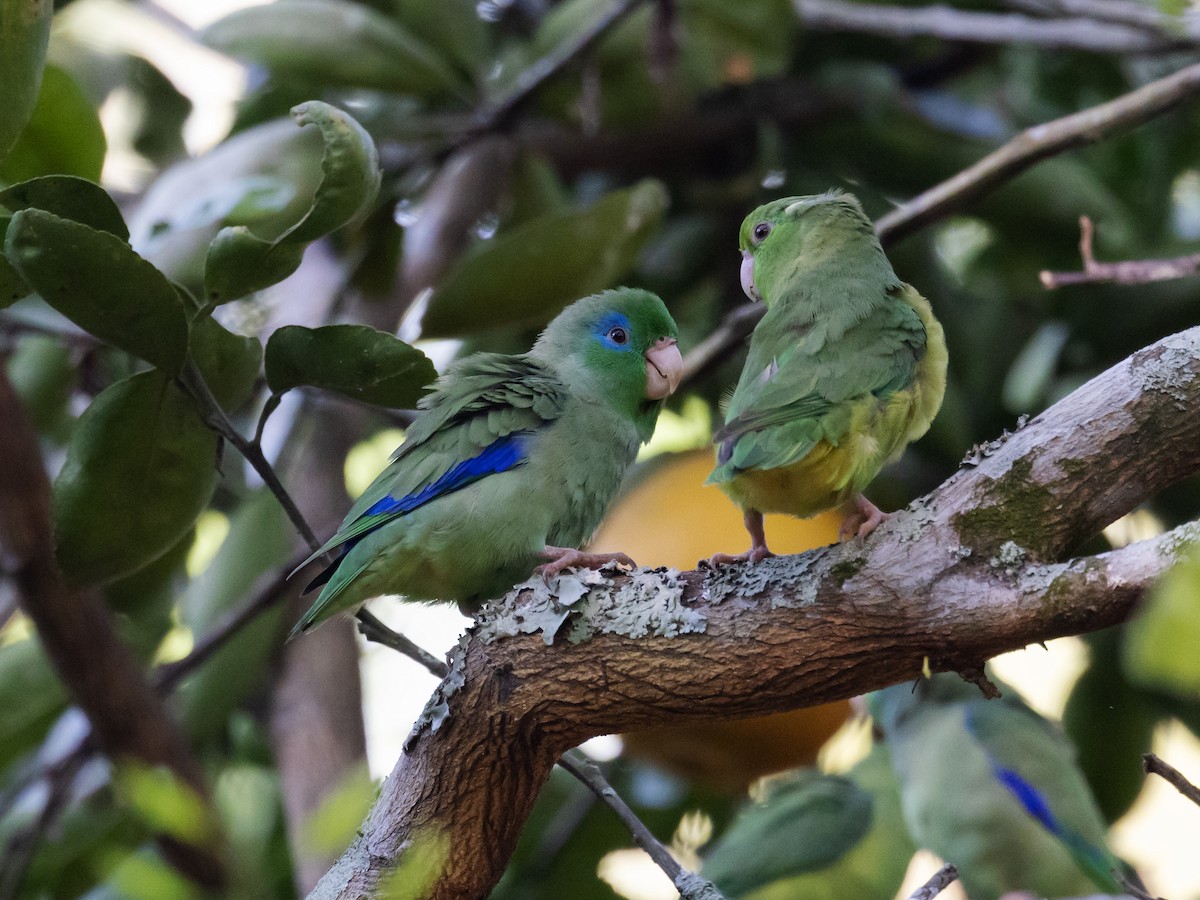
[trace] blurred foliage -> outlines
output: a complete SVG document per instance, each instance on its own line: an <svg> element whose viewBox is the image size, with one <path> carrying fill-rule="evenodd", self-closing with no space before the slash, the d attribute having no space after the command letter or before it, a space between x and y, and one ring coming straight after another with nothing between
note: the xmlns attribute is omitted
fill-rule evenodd
<svg viewBox="0 0 1200 900"><path fill-rule="evenodd" d="M610 0L284 0L236 12L181 40L247 63L248 85L225 133L192 158L183 149L214 98L130 38L138 5L101 0L56 3L0 0L0 236L0 359L38 430L54 490L60 561L72 578L103 593L124 635L145 663L183 656L284 566L296 544L285 516L213 428L223 417L249 438L273 409L280 442L298 447L325 404L355 404L375 431L419 398L450 351L412 341L452 337L466 350L520 351L566 302L597 289L626 282L661 292L678 320L685 352L741 304L734 243L741 216L766 198L847 187L874 215L956 173L1021 129L1114 97L1192 60L1188 52L1158 59L808 32L785 0L643 2L590 52L524 98L541 59L565 50L610 8ZM1048 161L888 250L900 275L930 297L952 351L946 402L930 433L870 489L884 508L896 508L949 476L967 449L1043 408L1142 345L1200 320L1197 280L1042 291L1039 270L1078 268L1078 215L1092 216L1101 260L1191 252L1200 233L1200 116L1189 108ZM54 795L65 798L53 841L40 841L24 869L20 897L192 896L149 840L163 817L195 818L151 781L134 790L99 760L63 769L85 731L23 616L0 616L0 873ZM232 896L292 897L294 861L263 712L286 622L274 609L242 630L174 688L172 705L214 788L215 819L228 838ZM1166 717L1200 731L1195 643L1200 586L1194 558L1167 579L1133 627L1090 638L1092 658L1067 707L1066 726L1109 819L1127 809L1143 783L1133 760ZM662 436L600 541L649 563L683 565L743 541L736 512L715 490L698 488L706 456L673 455L699 447L742 363L737 347L672 400ZM740 788L766 765L736 729L700 729L652 744L680 775L625 757L613 769L614 784L659 835L670 834L686 810L703 809L722 832ZM625 830L578 785L554 773L496 897L611 897L594 873L601 856L631 843ZM811 762L813 749L845 715L841 706L824 717L782 717L752 741L783 744L769 766ZM361 779L330 798L309 835L318 845L347 841L370 788ZM217 512L229 520L228 535L202 571L185 567L200 520ZM1200 484L1195 478L1155 499L1151 508L1168 527L1197 515ZM444 841L431 833L403 865L416 880L444 854ZM828 522L790 523L798 548L830 539ZM100 173L124 167L141 187L102 190ZM658 537L693 538L660 551Z"/></svg>

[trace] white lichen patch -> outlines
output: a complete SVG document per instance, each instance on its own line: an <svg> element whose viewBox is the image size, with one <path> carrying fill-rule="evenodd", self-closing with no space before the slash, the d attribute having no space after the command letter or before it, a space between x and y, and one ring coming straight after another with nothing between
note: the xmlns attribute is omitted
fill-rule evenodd
<svg viewBox="0 0 1200 900"><path fill-rule="evenodd" d="M998 452L1013 434L1025 427L1030 419L1027 415L1020 415L1012 432L1005 429L998 438L981 444L974 445L967 453L959 464L960 468L979 466L987 458Z"/></svg>
<svg viewBox="0 0 1200 900"><path fill-rule="evenodd" d="M497 638L540 633L549 646L566 626L566 638L573 643L584 641L596 633L615 633L635 638L651 635L673 637L681 634L704 632L708 621L702 611L688 607L683 602L684 585L675 569L636 570L619 583L616 577L625 573L613 565L599 570L567 570L547 584L538 575L514 587L515 601L489 605L481 616L480 636Z"/></svg>
<svg viewBox="0 0 1200 900"><path fill-rule="evenodd" d="M1197 364L1200 360L1200 329L1195 328L1166 338L1147 350L1135 355L1131 364L1131 375L1143 390L1165 394L1173 399L1178 408L1187 409L1194 387Z"/></svg>
<svg viewBox="0 0 1200 900"><path fill-rule="evenodd" d="M819 575L827 569L828 547L794 556L772 557L753 564L741 563L709 569L705 576L704 595L714 604L720 603L729 597L755 597L768 593L772 608L807 606L817 599Z"/></svg>
<svg viewBox="0 0 1200 900"><path fill-rule="evenodd" d="M450 698L465 685L464 661L471 630L460 636L458 643L449 652L449 671L433 692L403 745L403 750L408 753L426 727L431 733L436 732L450 715Z"/></svg>
<svg viewBox="0 0 1200 900"><path fill-rule="evenodd" d="M1003 543L998 550L997 555L989 559L988 563L991 568L1003 570L1006 574L1013 575L1028 557L1028 552L1014 541L1009 540Z"/></svg>

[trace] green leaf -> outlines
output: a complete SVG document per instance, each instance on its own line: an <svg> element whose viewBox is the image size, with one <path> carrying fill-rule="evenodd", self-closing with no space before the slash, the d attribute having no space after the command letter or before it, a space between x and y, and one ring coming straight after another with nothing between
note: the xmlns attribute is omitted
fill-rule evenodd
<svg viewBox="0 0 1200 900"><path fill-rule="evenodd" d="M30 288L4 255L0 252L0 309L5 308L30 293ZM2 247L11 220L11 216L0 215L0 247Z"/></svg>
<svg viewBox="0 0 1200 900"><path fill-rule="evenodd" d="M119 209L107 192L93 181L70 175L49 175L18 183L0 191L0 205L13 212L29 208L39 209L114 235L124 241L128 240L129 232Z"/></svg>
<svg viewBox="0 0 1200 900"><path fill-rule="evenodd" d="M231 56L257 62L278 73L311 79L321 83L373 88L404 93L428 94L461 91L461 86L452 69L431 48L394 20L361 4L339 0L292 0L288 2L253 6L235 12L206 28L201 37L205 44Z"/></svg>
<svg viewBox="0 0 1200 900"><path fill-rule="evenodd" d="M36 334L27 334L19 339L7 362L8 377L40 435L63 439L69 428L68 406L77 377L71 349L59 338Z"/></svg>
<svg viewBox="0 0 1200 900"><path fill-rule="evenodd" d="M5 243L5 256L49 305L98 338L143 359L173 375L182 369L187 350L188 326L184 308L175 289L161 272L137 255L128 244L113 235L33 208L16 212L8 228Z"/></svg>
<svg viewBox="0 0 1200 900"><path fill-rule="evenodd" d="M311 101L295 106L291 114L300 127L313 123L320 129L324 144L322 164L323 179L315 194L312 207L308 214L284 235L290 241L312 241L350 222L366 211L377 195L381 184L381 175L376 148L370 136L356 120L341 110L320 101Z"/></svg>
<svg viewBox="0 0 1200 900"><path fill-rule="evenodd" d="M284 326L271 335L266 348L266 370L268 384L274 393L281 394L292 388L305 385L333 391L364 402L391 407L412 408L436 375L433 365L422 352L389 334L363 325L331 325L314 329L298 326Z"/></svg>
<svg viewBox="0 0 1200 900"><path fill-rule="evenodd" d="M615 285L631 269L643 245L658 228L668 204L668 193L658 181L646 180L630 188L612 192L589 209L546 213L481 245L435 291L422 322L423 337L449 337L520 323L542 324L575 299Z"/></svg>
<svg viewBox="0 0 1200 900"><path fill-rule="evenodd" d="M0 118L0 160L3 160L29 121L37 101L48 44L53 7L52 0L0 0L0 97L4 97L4 113Z"/></svg>
<svg viewBox="0 0 1200 900"><path fill-rule="evenodd" d="M210 244L205 263L205 285L208 302L219 304L243 297L282 281L296 271L302 260L305 245L286 242L273 242L257 237L245 226L237 226L222 229Z"/></svg>
<svg viewBox="0 0 1200 900"><path fill-rule="evenodd" d="M132 809L136 817L156 833L166 834L184 843L197 847L212 846L217 839L219 828L211 808L194 788L165 766L152 766L126 758L114 770L114 787L119 798Z"/></svg>
<svg viewBox="0 0 1200 900"><path fill-rule="evenodd" d="M105 137L98 118L87 97L69 74L53 65L46 65L35 108L29 122L0 166L0 181L14 183L49 174L70 174L99 182L106 149Z"/></svg>
<svg viewBox="0 0 1200 900"><path fill-rule="evenodd" d="M1200 546L1196 546L1157 583L1141 612L1128 626L1123 656L1125 669L1133 680L1147 687L1158 688L1189 699L1200 699L1200 601Z"/></svg>
<svg viewBox="0 0 1200 900"><path fill-rule="evenodd" d="M66 705L66 692L45 654L40 642L35 637L0 646L0 771L4 770L43 738L47 729Z"/></svg>
<svg viewBox="0 0 1200 900"><path fill-rule="evenodd" d="M250 398L262 365L263 349L258 338L233 334L207 315L193 322L191 333L191 354L209 387L222 407L227 410L237 409Z"/></svg>
<svg viewBox="0 0 1200 900"><path fill-rule="evenodd" d="M357 218L374 200L380 185L380 173L376 151L370 136L353 118L340 110L319 101L311 101L293 108L293 116L299 125L317 124L323 140L322 179L315 192L311 206L303 218L273 240L263 239L243 225L222 229L212 241L205 264L206 295L212 303L224 303L282 281L299 268L306 244Z"/></svg>
<svg viewBox="0 0 1200 900"><path fill-rule="evenodd" d="M473 81L489 58L489 29L478 13L476 0L392 0L396 18L419 38L434 48L456 65L459 70Z"/></svg>
<svg viewBox="0 0 1200 900"><path fill-rule="evenodd" d="M97 396L77 423L62 470L53 485L59 563L73 583L87 585L107 582L133 573L171 549L190 528L210 498L216 479L217 436L202 422L191 398L160 372L147 370L113 385Z"/></svg>

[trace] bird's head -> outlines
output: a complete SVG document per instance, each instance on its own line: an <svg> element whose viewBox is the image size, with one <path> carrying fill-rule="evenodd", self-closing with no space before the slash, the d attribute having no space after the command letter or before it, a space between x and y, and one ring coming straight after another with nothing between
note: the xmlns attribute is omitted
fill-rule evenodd
<svg viewBox="0 0 1200 900"><path fill-rule="evenodd" d="M531 354L552 364L572 389L599 402L608 403L634 417L644 440L648 439L663 400L677 389L682 373L682 358L677 345L677 326L659 296L640 289L620 288L585 297L569 306L551 322L536 343Z"/></svg>
<svg viewBox="0 0 1200 900"><path fill-rule="evenodd" d="M878 256L886 264L872 225L855 196L832 189L824 194L782 198L760 206L746 217L740 229L739 246L742 255L741 282L744 292L753 301L764 300L769 307L775 298L772 288L775 281L789 277L794 272L812 268L822 262L838 259L845 251L856 247Z"/></svg>

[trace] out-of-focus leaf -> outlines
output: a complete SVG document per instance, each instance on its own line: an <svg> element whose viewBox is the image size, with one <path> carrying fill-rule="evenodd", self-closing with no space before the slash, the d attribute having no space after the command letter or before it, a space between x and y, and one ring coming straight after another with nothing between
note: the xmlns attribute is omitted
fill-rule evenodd
<svg viewBox="0 0 1200 900"><path fill-rule="evenodd" d="M422 352L389 334L363 325L331 325L314 329L298 326L286 326L275 331L268 342L266 352L266 373L269 386L274 393L281 394L295 387L307 385L337 392L364 402L390 407L413 408L427 386L437 376L433 365Z"/></svg>
<svg viewBox="0 0 1200 900"><path fill-rule="evenodd" d="M1191 700L1200 700L1200 602L1200 547L1194 547L1160 580L1140 613L1128 626L1123 656L1125 670L1135 682L1172 693Z"/></svg>
<svg viewBox="0 0 1200 900"><path fill-rule="evenodd" d="M61 439L65 437L69 419L67 406L76 377L70 351L61 340L43 335L24 335L17 343L7 365L8 377L39 433Z"/></svg>
<svg viewBox="0 0 1200 900"><path fill-rule="evenodd" d="M69 175L47 175L16 184L0 191L0 205L12 212L30 208L42 210L63 218L112 234L124 241L128 240L129 232L117 205L103 188L87 179Z"/></svg>
<svg viewBox="0 0 1200 900"><path fill-rule="evenodd" d="M395 867L381 880L378 894L391 900L418 900L427 895L427 891L447 864L450 850L449 836L436 826L426 825L414 830L409 841L395 863Z"/></svg>
<svg viewBox="0 0 1200 900"><path fill-rule="evenodd" d="M48 45L53 7L51 0L0 0L0 97L4 98L4 114L0 118L0 162L4 159L31 117L37 100Z"/></svg>
<svg viewBox="0 0 1200 900"><path fill-rule="evenodd" d="M214 485L217 436L203 424L191 398L162 373L148 370L116 383L97 396L76 425L64 465L53 487L59 563L72 582L85 585L110 581L131 574L159 557L179 541L206 505Z"/></svg>
<svg viewBox="0 0 1200 900"><path fill-rule="evenodd" d="M245 227L223 228L210 245L205 265L206 295L211 302L220 303L241 297L283 280L299 266L306 244L348 223L365 211L378 192L381 177L374 143L364 129L348 114L322 102L311 101L293 108L292 113L298 125L317 124L323 138L322 179L314 194L311 207L302 219L273 241L259 237Z"/></svg>
<svg viewBox="0 0 1200 900"><path fill-rule="evenodd" d="M317 129L297 129L291 120L277 120L238 133L203 156L177 163L154 182L130 218L131 242L135 249L169 276L198 295L203 291L204 259L212 239L223 226L251 225L258 236L269 240L279 236L306 215L321 179L320 161L324 144Z"/></svg>
<svg viewBox="0 0 1200 900"><path fill-rule="evenodd" d="M105 137L96 113L79 87L66 72L53 65L46 65L36 103L29 122L0 166L0 181L14 183L49 174L69 174L99 182L106 150Z"/></svg>
<svg viewBox="0 0 1200 900"><path fill-rule="evenodd" d="M325 83L424 94L459 90L461 82L438 54L395 20L358 3L341 0L291 0L238 10L206 28L201 37L207 45L232 56L262 64L275 72L293 74Z"/></svg>
<svg viewBox="0 0 1200 900"><path fill-rule="evenodd" d="M229 532L211 564L190 584L179 604L181 620L199 640L230 611L248 602L258 579L266 572L283 566L292 551L292 531L276 499L264 489L241 503L231 517ZM283 609L275 608L261 614L222 646L202 667L181 684L174 695L181 722L194 740L208 739L221 732L230 713L252 692L262 688L264 670L277 643Z"/></svg>
<svg viewBox="0 0 1200 900"><path fill-rule="evenodd" d="M0 309L5 308L30 293L30 288L7 260L8 259L0 252ZM11 220L11 216L0 215L0 248Z"/></svg>
<svg viewBox="0 0 1200 900"><path fill-rule="evenodd" d="M658 181L646 180L628 189L613 192L588 209L548 213L478 246L434 293L421 325L424 337L454 336L517 323L544 323L569 302L614 284L631 269L643 245L658 227L668 204L668 193Z"/></svg>
<svg viewBox="0 0 1200 900"><path fill-rule="evenodd" d="M40 210L28 209L15 213L6 233L5 253L9 261L48 304L92 334L175 375L181 370L187 353L188 327L184 308L175 289L161 272L137 255L126 242L112 235Z"/></svg>
<svg viewBox="0 0 1200 900"><path fill-rule="evenodd" d="M204 893L160 858L154 850L146 848L139 852L119 856L117 864L107 875L105 882L83 896L80 900L202 900Z"/></svg>
<svg viewBox="0 0 1200 900"><path fill-rule="evenodd" d="M218 833L215 819L208 805L192 786L183 781L171 770L164 766L151 766L131 760L125 760L117 765L114 775L114 785L120 798L131 807L138 818L157 833L165 834L193 846L209 846Z"/></svg>
<svg viewBox="0 0 1200 900"><path fill-rule="evenodd" d="M391 0L395 17L416 36L451 62L473 82L487 60L489 41L487 26L478 13L476 0Z"/></svg>
<svg viewBox="0 0 1200 900"><path fill-rule="evenodd" d="M194 538L194 529L189 529L177 543L159 558L131 575L106 584L103 589L104 598L115 615L119 632L123 640L131 646L143 661L149 662L174 623L175 600L186 579L185 563Z"/></svg>
<svg viewBox="0 0 1200 900"><path fill-rule="evenodd" d="M259 339L232 333L208 316L203 316L193 322L190 339L191 354L218 402L226 409L236 409L248 400L251 395L262 365L263 349Z"/></svg>
<svg viewBox="0 0 1200 900"><path fill-rule="evenodd" d="M30 750L42 737L66 704L66 693L38 640L31 638L0 647L0 771L4 770L17 758Z"/></svg>
<svg viewBox="0 0 1200 900"><path fill-rule="evenodd" d="M304 822L301 840L307 852L315 856L337 856L350 844L366 816L376 795L376 788L365 764L349 771L322 796L319 804Z"/></svg>

